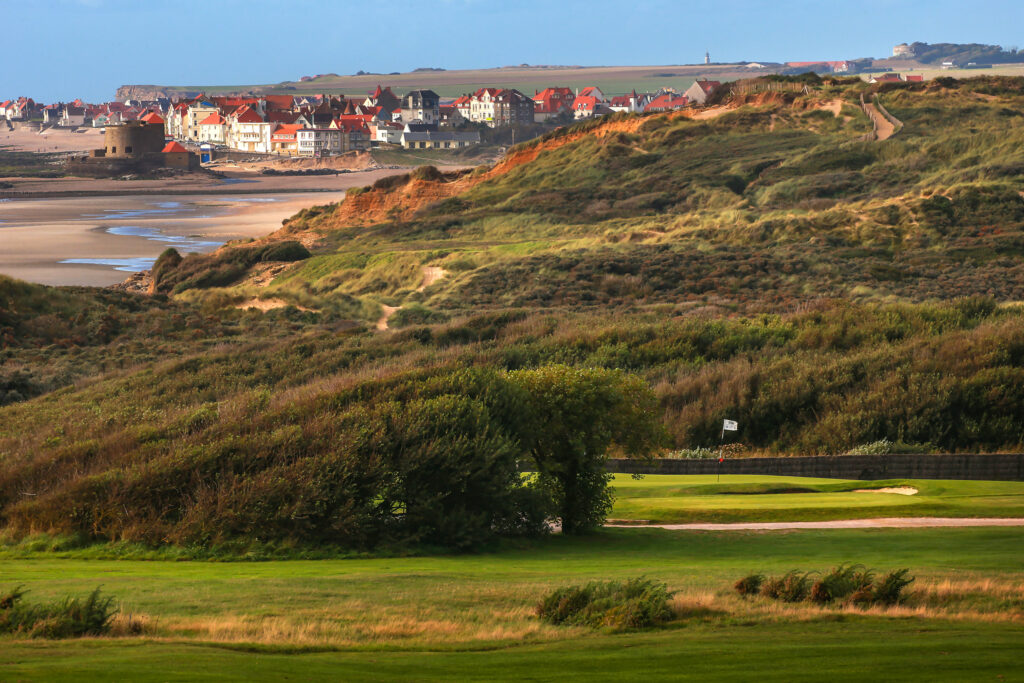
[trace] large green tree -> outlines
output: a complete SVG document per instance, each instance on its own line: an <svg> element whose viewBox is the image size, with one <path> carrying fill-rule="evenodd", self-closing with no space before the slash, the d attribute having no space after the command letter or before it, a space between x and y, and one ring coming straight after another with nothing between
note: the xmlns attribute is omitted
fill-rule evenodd
<svg viewBox="0 0 1024 683"><path fill-rule="evenodd" d="M531 370L516 371L509 374L510 381L525 390L530 397L523 445L531 454L537 474L537 485L549 493L559 514L563 533L572 534L585 532L601 525L612 507L613 497L605 464L609 453L614 450L630 457L645 457L664 440L655 395L640 377L614 370L553 365Z"/></svg>

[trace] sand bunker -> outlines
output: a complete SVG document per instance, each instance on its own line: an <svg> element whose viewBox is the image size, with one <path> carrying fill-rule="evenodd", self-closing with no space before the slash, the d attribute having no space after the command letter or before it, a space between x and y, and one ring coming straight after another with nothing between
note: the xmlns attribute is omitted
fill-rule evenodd
<svg viewBox="0 0 1024 683"><path fill-rule="evenodd" d="M919 492L916 488L908 486L899 486L895 487L887 487L871 489L857 489L852 492L857 493L883 493L903 495L914 495Z"/></svg>

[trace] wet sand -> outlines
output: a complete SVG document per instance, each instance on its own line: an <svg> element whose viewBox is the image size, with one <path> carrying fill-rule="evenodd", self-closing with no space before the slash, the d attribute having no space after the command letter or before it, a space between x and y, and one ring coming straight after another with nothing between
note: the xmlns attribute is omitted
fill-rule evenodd
<svg viewBox="0 0 1024 683"><path fill-rule="evenodd" d="M134 271L148 268L159 253L170 246L185 252L209 252L228 240L262 237L278 229L282 221L307 206L339 201L345 196L343 192L310 194L280 194L266 197L241 195L220 197L175 195L135 197L96 197L0 201L0 273L20 279L43 284L108 286L124 280Z"/></svg>

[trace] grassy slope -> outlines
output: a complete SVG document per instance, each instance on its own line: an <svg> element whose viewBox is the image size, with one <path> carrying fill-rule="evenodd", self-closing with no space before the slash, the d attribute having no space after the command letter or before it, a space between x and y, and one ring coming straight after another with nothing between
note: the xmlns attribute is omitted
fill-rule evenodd
<svg viewBox="0 0 1024 683"><path fill-rule="evenodd" d="M627 676L642 670L662 679L678 675L681 666L699 678L741 679L771 652L774 680L791 680L808 675L810 658L840 678L862 679L869 671L893 680L917 680L926 671L929 679L968 680L974 674L1013 676L1024 634L1017 623L987 623L1019 612L1024 546L1020 529L958 529L751 533L693 533L630 529L608 531L586 539L552 538L536 544L475 555L435 557L241 563L195 563L85 559L64 558L5 551L0 566L5 581L26 584L37 598L89 590L98 583L121 600L124 611L151 617L150 635L171 641L120 640L61 644L3 642L5 671L31 680L119 671L169 680L176 676L270 677L300 668L307 676L326 676L342 668L353 675L445 677L543 677L540 667L603 676ZM900 619L901 612L863 617L813 608L775 609L729 596L728 584L750 571L781 573L795 567L821 570L845 561L858 561L882 569L908 565L918 577L915 619ZM660 633L609 635L537 625L528 609L548 587L588 580L634 576L641 573L667 582L695 612L685 628ZM238 650L203 648L202 667L190 661L188 642L235 642ZM322 647L343 652L315 654Z"/></svg>
<svg viewBox="0 0 1024 683"><path fill-rule="evenodd" d="M907 516L985 517L1024 516L1024 482L932 481L916 480L850 481L788 477L764 477L725 475L719 484L715 476L656 475L633 481L628 475L616 475L617 500L612 515L621 519L640 519L658 523L766 521L802 521ZM919 489L916 495L853 493L857 489L881 488L890 486L909 486Z"/></svg>

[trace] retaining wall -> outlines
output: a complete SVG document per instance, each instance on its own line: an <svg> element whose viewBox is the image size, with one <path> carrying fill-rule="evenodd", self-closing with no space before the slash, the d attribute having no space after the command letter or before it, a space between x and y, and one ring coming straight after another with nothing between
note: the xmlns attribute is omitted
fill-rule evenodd
<svg viewBox="0 0 1024 683"><path fill-rule="evenodd" d="M647 462L617 459L609 460L609 470L616 473L710 475L719 474L742 474L873 480L894 479L1004 480L1011 481L1024 481L1024 454L997 454L977 455L931 454L925 455L817 456L811 457L747 458L727 459L720 465L717 459L702 460L664 459Z"/></svg>

